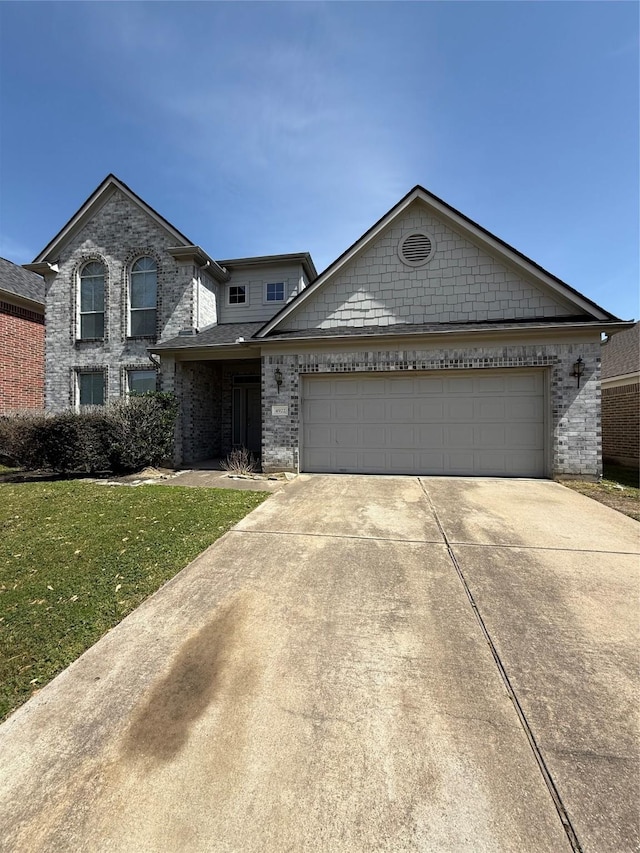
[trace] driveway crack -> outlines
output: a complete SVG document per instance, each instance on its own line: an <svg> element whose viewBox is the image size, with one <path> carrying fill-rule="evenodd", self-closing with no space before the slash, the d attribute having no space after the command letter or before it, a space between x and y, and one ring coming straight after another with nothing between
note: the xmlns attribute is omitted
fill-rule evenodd
<svg viewBox="0 0 640 853"><path fill-rule="evenodd" d="M421 487L443 538L451 561L462 585L481 630L490 649L502 681L516 711L518 717L529 743L547 788L551 796L570 844L575 853L584 853L576 832L569 816L524 712L495 645L477 605L471 590L456 557L455 553L437 513L436 508L421 478L419 478Z"/></svg>

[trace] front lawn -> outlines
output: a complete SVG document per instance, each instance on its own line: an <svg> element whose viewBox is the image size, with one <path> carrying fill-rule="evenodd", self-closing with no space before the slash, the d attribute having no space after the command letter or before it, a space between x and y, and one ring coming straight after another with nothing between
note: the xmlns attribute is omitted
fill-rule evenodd
<svg viewBox="0 0 640 853"><path fill-rule="evenodd" d="M154 486L127 487L70 481L0 485L0 721L49 681L158 588L269 495L262 492Z"/></svg>

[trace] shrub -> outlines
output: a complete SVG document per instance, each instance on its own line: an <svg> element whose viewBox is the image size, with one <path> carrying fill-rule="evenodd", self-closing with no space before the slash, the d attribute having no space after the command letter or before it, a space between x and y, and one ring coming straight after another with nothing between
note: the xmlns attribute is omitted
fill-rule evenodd
<svg viewBox="0 0 640 853"><path fill-rule="evenodd" d="M114 402L108 409L114 428L111 451L112 471L136 471L146 466L154 466L171 459L173 453L175 420L177 413L177 403L173 395L157 392L148 392L144 394L132 394L129 398Z"/></svg>
<svg viewBox="0 0 640 853"><path fill-rule="evenodd" d="M29 469L49 469L62 473L131 472L149 465L156 465L170 458L172 454L177 403L172 395L150 392L143 395L137 395L100 407L87 408L79 412L69 411L48 415L41 413L0 417L0 457Z"/></svg>
<svg viewBox="0 0 640 853"><path fill-rule="evenodd" d="M240 474L247 475L256 472L256 461L246 448L241 447L232 450L221 464L223 470L236 475Z"/></svg>

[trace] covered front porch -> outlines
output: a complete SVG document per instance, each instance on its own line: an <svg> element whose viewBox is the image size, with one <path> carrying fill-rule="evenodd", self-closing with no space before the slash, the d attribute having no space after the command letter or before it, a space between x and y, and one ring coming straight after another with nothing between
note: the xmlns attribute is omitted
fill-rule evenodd
<svg viewBox="0 0 640 853"><path fill-rule="evenodd" d="M259 358L242 358L230 360L201 359L190 360L161 357L162 388L176 395L179 404L174 461L176 465L190 465L215 458L224 459L234 448L245 447L258 461L261 454L262 430L261 399L261 362Z"/></svg>

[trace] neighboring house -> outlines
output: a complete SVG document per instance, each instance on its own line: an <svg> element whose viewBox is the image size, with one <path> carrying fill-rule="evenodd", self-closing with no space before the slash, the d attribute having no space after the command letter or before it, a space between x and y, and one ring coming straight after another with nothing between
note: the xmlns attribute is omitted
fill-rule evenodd
<svg viewBox="0 0 640 853"><path fill-rule="evenodd" d="M42 409L44 405L44 347L45 341L44 318L44 282L42 277L0 257L0 415L28 409Z"/></svg>
<svg viewBox="0 0 640 853"><path fill-rule="evenodd" d="M601 471L600 412L600 334L628 326L421 187L417 186L318 277L308 253L216 261L186 238L117 179L110 175L28 268L45 276L47 287L47 406L55 409L97 401L156 385L179 398L180 415L176 433L176 461L185 464L225 454L236 445L261 453L263 470L525 476L575 475L597 477Z"/></svg>
<svg viewBox="0 0 640 853"><path fill-rule="evenodd" d="M602 346L602 449L604 461L639 468L640 461L640 323L636 323L633 327L617 333L608 339Z"/></svg>

